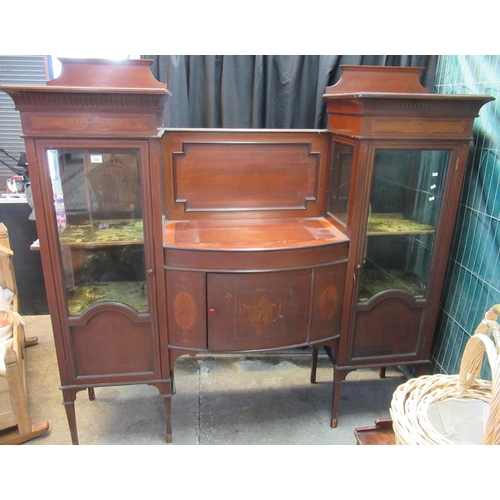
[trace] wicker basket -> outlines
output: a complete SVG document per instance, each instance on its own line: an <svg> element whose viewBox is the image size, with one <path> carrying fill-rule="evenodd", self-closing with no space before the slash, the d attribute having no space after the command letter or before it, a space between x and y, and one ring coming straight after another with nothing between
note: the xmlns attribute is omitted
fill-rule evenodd
<svg viewBox="0 0 500 500"><path fill-rule="evenodd" d="M468 341L463 354L459 375L430 375L411 379L397 388L393 396L390 409L395 437L395 444L410 445L423 444L456 444L439 432L429 419L429 409L431 405L448 400L454 399L462 402L474 400L479 400L489 404L489 415L483 437L483 445L500 444L500 359L499 350L493 340L483 333L475 333ZM492 382L479 379L485 351L491 368Z"/></svg>

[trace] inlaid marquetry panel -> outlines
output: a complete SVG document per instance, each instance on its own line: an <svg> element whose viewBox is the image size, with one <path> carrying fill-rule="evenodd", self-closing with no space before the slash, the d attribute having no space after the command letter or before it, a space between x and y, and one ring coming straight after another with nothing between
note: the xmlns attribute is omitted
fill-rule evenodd
<svg viewBox="0 0 500 500"><path fill-rule="evenodd" d="M88 133L98 136L121 136L133 134L141 136L155 134L157 125L155 115L148 115L143 113L131 114L124 113L95 115L90 113L36 112L38 113L26 113L22 116L23 128L25 132L42 136L56 133L60 135L71 135L77 133Z"/></svg>
<svg viewBox="0 0 500 500"><path fill-rule="evenodd" d="M367 121L367 133L384 134L388 133L391 134L395 133L404 134L426 134L431 135L435 134L444 135L463 135L467 130L468 124L468 120L437 120L433 121L429 120L407 119L373 119Z"/></svg>
<svg viewBox="0 0 500 500"><path fill-rule="evenodd" d="M305 343L307 338L309 309L311 270L268 273L207 274L208 334L209 349L217 351L260 349L282 347Z"/></svg>
<svg viewBox="0 0 500 500"><path fill-rule="evenodd" d="M332 265L319 267L314 270L313 303L311 322L310 340L314 341L325 338L330 338L340 334L342 308L344 299L344 285L346 272L347 260Z"/></svg>
<svg viewBox="0 0 500 500"><path fill-rule="evenodd" d="M169 344L181 347L206 349L206 323L205 274L196 272L172 271L166 271L168 323Z"/></svg>

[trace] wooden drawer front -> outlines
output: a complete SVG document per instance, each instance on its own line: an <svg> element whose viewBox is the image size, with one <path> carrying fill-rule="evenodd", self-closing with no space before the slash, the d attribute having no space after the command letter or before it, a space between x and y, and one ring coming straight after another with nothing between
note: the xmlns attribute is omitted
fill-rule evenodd
<svg viewBox="0 0 500 500"><path fill-rule="evenodd" d="M307 339L310 291L311 270L286 271L288 272L236 274L211 274L207 275L208 337L209 349L213 351L226 351L276 348L305 343Z"/></svg>
<svg viewBox="0 0 500 500"><path fill-rule="evenodd" d="M182 347L206 349L206 308L205 285L205 273L198 272L166 271L167 296L168 300L168 325L169 345Z"/></svg>
<svg viewBox="0 0 500 500"><path fill-rule="evenodd" d="M347 262L316 268L314 272L313 301L311 324L310 340L314 341L339 335L340 333L345 281Z"/></svg>

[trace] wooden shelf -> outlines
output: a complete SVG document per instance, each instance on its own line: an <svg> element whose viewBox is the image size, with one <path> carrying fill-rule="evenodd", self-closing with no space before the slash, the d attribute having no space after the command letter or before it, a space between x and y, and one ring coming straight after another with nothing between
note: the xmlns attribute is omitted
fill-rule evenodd
<svg viewBox="0 0 500 500"><path fill-rule="evenodd" d="M413 234L435 233L435 227L430 225L422 224L417 221L405 218L403 214L395 213L377 213L375 214L371 214L368 220L367 231L367 236L379 236Z"/></svg>
<svg viewBox="0 0 500 500"><path fill-rule="evenodd" d="M98 302L116 302L123 303L130 306L140 313L144 313L148 311L148 301L145 282L102 282L98 283L90 283L76 286L70 293L68 304L69 312L71 316L79 316L91 305Z"/></svg>
<svg viewBox="0 0 500 500"><path fill-rule="evenodd" d="M64 231L60 235L60 241L61 245L76 248L89 248L120 245L139 244L143 244L143 223L142 219L131 219L127 220L99 220L87 221L77 224L68 224Z"/></svg>
<svg viewBox="0 0 500 500"><path fill-rule="evenodd" d="M426 289L417 276L411 273L404 273L403 271L395 269L384 270L372 269L363 269L361 275L361 279L358 302L366 302L369 298L382 291L392 289L396 289L405 291L411 294L418 299L422 299L425 297Z"/></svg>

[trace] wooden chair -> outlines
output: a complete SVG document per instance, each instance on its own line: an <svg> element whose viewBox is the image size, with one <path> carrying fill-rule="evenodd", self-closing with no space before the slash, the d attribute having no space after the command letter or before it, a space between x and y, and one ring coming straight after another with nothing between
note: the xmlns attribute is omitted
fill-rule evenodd
<svg viewBox="0 0 500 500"><path fill-rule="evenodd" d="M40 424L33 424L30 415L26 382L25 349L25 337L23 324L13 324L12 329L13 333L12 338L4 342L1 352L4 358L0 360L0 444L20 444L43 434L49 427L48 421ZM19 308L18 303L17 288L12 259L13 253L10 247L7 229L4 224L0 223L0 287L10 289L14 294L12 311L18 312Z"/></svg>
<svg viewBox="0 0 500 500"><path fill-rule="evenodd" d="M95 197L97 204L97 212L100 217L106 218L123 218L138 217L141 208L140 187L139 178L137 165L129 165L125 163L118 158L113 156L110 160L91 169L87 168L86 177L90 190L89 195Z"/></svg>

